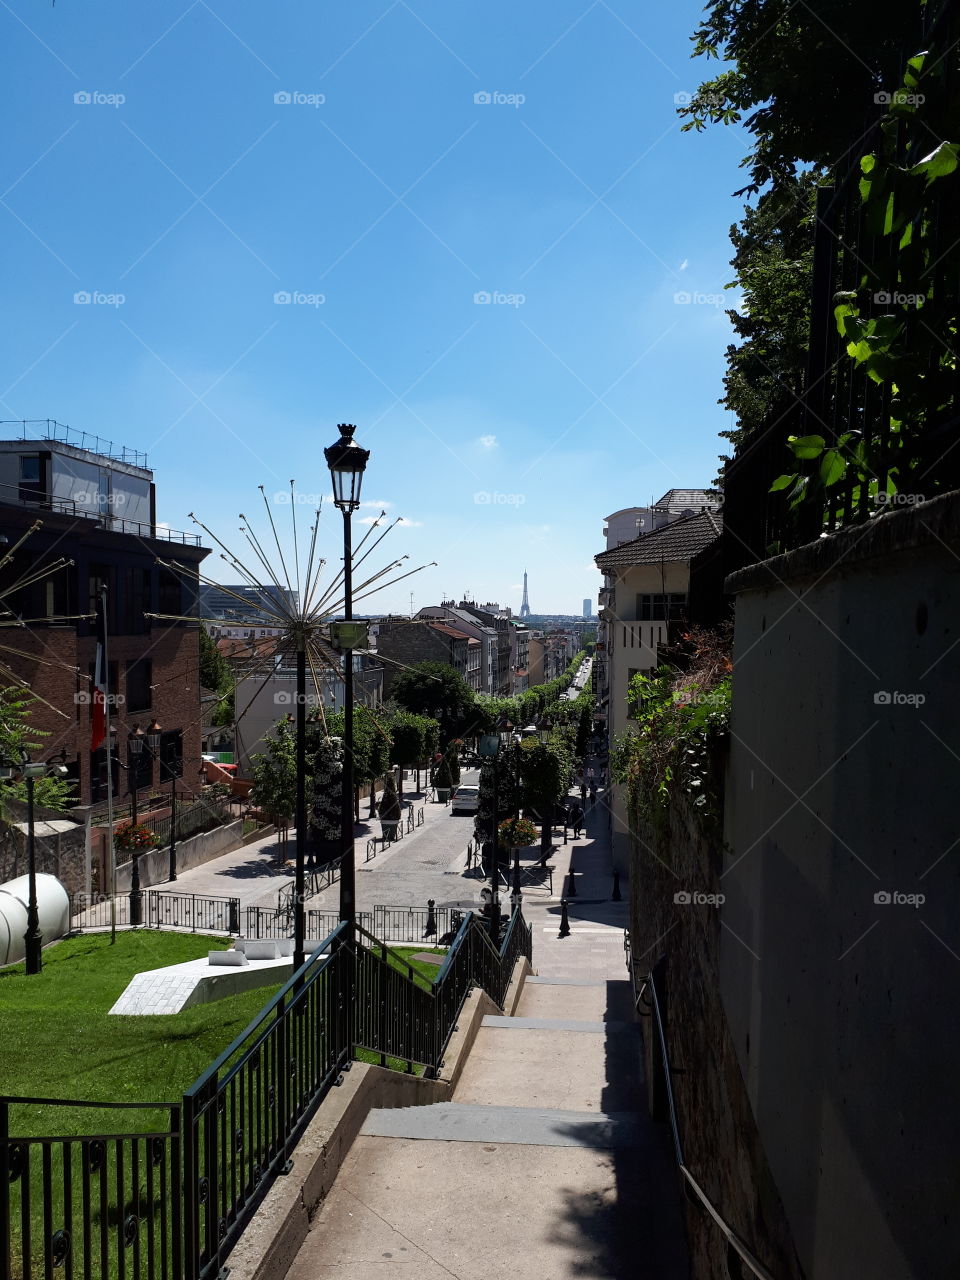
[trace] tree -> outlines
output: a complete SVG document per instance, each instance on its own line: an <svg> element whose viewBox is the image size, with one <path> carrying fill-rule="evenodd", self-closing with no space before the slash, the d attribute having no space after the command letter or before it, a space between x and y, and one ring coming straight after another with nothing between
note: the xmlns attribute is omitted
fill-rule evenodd
<svg viewBox="0 0 960 1280"><path fill-rule="evenodd" d="M38 700L17 685L0 689L0 751L15 768L25 755L30 760L41 751L41 739L51 736L48 732L37 728L28 722L32 707L38 704ZM34 780L34 797L36 805L62 812L75 797L73 793L74 784L71 780L45 776ZM25 802L27 797L26 783L22 780L0 782L0 815L4 813L5 801L10 798Z"/></svg>
<svg viewBox="0 0 960 1280"><path fill-rule="evenodd" d="M559 800L567 792L570 773L570 757L561 738L554 733L545 743L532 736L521 743L520 767L524 804L539 817L541 824L541 861L545 862L550 853L553 821Z"/></svg>
<svg viewBox="0 0 960 1280"><path fill-rule="evenodd" d="M205 628L202 624L199 630L200 665L199 674L201 686L222 695L220 700L211 721L214 725L232 724L235 716L235 680L232 669Z"/></svg>
<svg viewBox="0 0 960 1280"><path fill-rule="evenodd" d="M922 30L923 0L808 0L798 5L792 0L710 0L693 38L695 56L733 64L704 83L678 113L687 118L682 128L702 130L709 124L741 125L754 140L742 163L750 171L750 181L738 194L758 194L763 188L793 182L800 168L825 169L837 164L863 130L878 90L895 88L904 51L914 52Z"/></svg>
<svg viewBox="0 0 960 1280"><path fill-rule="evenodd" d="M295 732L292 720L288 718L278 723L270 735L265 738L266 751L252 756L253 785L250 794L251 799L277 829L285 854L288 837L288 827L295 814L297 773Z"/></svg>
<svg viewBox="0 0 960 1280"><path fill-rule="evenodd" d="M441 725L441 742L445 745L454 737L470 735L476 732L474 726L480 719L477 712L476 698L464 679L453 667L441 662L424 661L399 674L393 681L392 695L397 704L408 712L433 718Z"/></svg>
<svg viewBox="0 0 960 1280"><path fill-rule="evenodd" d="M362 704L356 704L354 713L353 736L354 743L353 760L353 778L355 789L355 815L359 822L359 792L362 785L366 783L370 785L369 817L374 817L376 782L388 772L390 765L391 741L387 728L380 724L372 712ZM329 735L343 738L345 734L345 719L343 711L325 716Z"/></svg>
<svg viewBox="0 0 960 1280"><path fill-rule="evenodd" d="M438 730L436 723L427 717L403 711L394 714L390 722L390 734L392 741L390 756L391 762L402 770L413 767L424 761L431 752L431 747L436 740L435 735ZM400 794L402 799L402 771L400 785Z"/></svg>
<svg viewBox="0 0 960 1280"><path fill-rule="evenodd" d="M310 834L313 856L324 863L331 861L342 853L342 816L343 738L324 732L316 741L311 754L313 773L310 806Z"/></svg>

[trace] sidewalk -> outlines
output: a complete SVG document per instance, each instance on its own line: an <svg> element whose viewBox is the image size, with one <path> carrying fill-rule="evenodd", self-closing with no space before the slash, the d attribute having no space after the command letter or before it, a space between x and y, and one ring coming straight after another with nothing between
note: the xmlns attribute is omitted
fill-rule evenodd
<svg viewBox="0 0 960 1280"><path fill-rule="evenodd" d="M639 1028L634 1019L623 951L626 905L610 901L612 878L602 800L588 811L586 836L555 851L557 891L573 857L578 896L569 903L570 936L559 940L560 897L525 896L524 911L534 930L534 976L525 983L516 1018L486 1017L452 1103L371 1112L291 1269L288 1280L435 1280L514 1279L520 1267L532 1266L538 1280L643 1280L682 1280L687 1274L677 1179L667 1127L654 1124L647 1116Z"/></svg>

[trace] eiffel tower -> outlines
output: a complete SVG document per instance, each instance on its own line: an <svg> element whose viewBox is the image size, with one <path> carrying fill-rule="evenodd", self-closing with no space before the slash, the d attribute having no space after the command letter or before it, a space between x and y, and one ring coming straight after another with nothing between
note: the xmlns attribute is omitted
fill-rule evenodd
<svg viewBox="0 0 960 1280"><path fill-rule="evenodd" d="M531 613L528 599L527 582L527 572L524 570L523 581L523 595L518 617L521 619L525 619L529 617Z"/></svg>

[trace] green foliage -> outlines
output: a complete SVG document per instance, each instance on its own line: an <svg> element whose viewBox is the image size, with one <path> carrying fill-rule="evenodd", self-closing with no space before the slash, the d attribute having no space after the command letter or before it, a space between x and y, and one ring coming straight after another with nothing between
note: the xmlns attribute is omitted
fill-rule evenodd
<svg viewBox="0 0 960 1280"><path fill-rule="evenodd" d="M650 675L639 673L629 681L628 709L638 728L616 739L610 761L612 777L628 784L631 807L657 829L665 822L667 805L674 794L682 794L693 807L704 829L717 837L722 818L722 777L716 765L715 750L728 731L732 689L732 665L730 659L730 629L728 625L713 632L693 628L683 641L683 666L662 666Z"/></svg>
<svg viewBox="0 0 960 1280"><path fill-rule="evenodd" d="M296 799L296 751L294 726L289 719L277 723L271 734L265 738L267 751L255 754L252 758L253 785L249 797L268 817L270 822L279 828L288 826L294 816Z"/></svg>
<svg viewBox="0 0 960 1280"><path fill-rule="evenodd" d="M911 47L920 27L922 0L850 0L841 6L834 0L807 0L799 5L790 0L710 0L693 38L693 55L731 65L700 85L689 103L679 108L684 130L702 130L710 124L739 125L752 139L741 165L749 169L750 181L738 195L790 183L803 167L828 168L841 160L861 127L878 85L895 84L903 51Z"/></svg>
<svg viewBox="0 0 960 1280"><path fill-rule="evenodd" d="M373 782L385 776L390 767L392 743L388 724L381 722L370 709L361 704L356 704L354 709L353 726L353 774L355 786ZM343 711L326 714L327 735L343 739L345 735L345 719ZM320 726L315 724L311 732L316 733Z"/></svg>
<svg viewBox="0 0 960 1280"><path fill-rule="evenodd" d="M50 736L48 732L37 728L29 722L32 709L40 705L38 700L17 685L0 689L0 752L15 768L26 755L28 760L35 761L42 746L41 740ZM35 805L62 812L75 797L71 781L53 777L41 777L34 780ZM5 800L10 798L25 802L27 798L26 782L13 780L0 782L0 818L5 813Z"/></svg>
<svg viewBox="0 0 960 1280"><path fill-rule="evenodd" d="M235 716L235 678L230 665L220 652L214 640L209 634L205 627L201 625L198 632L200 657L199 677L201 686L221 695L221 699L211 719L212 725L225 725L232 724Z"/></svg>
<svg viewBox="0 0 960 1280"><path fill-rule="evenodd" d="M473 733L475 696L462 676L451 665L428 661L419 663L395 677L392 688L392 695L397 704L408 712L434 719L440 724L442 741L447 744L451 738Z"/></svg>
<svg viewBox="0 0 960 1280"><path fill-rule="evenodd" d="M379 818L383 821L399 821L402 810L394 779L393 774L388 772L385 776L383 793L377 808Z"/></svg>
<svg viewBox="0 0 960 1280"><path fill-rule="evenodd" d="M391 763L402 768L410 768L422 763L435 753L439 727L437 722L428 717L400 710L392 716L389 723L389 732L391 740L390 759Z"/></svg>
<svg viewBox="0 0 960 1280"><path fill-rule="evenodd" d="M444 755L441 760L434 773L433 783L436 788L441 789L450 789L454 784L453 776L448 757Z"/></svg>

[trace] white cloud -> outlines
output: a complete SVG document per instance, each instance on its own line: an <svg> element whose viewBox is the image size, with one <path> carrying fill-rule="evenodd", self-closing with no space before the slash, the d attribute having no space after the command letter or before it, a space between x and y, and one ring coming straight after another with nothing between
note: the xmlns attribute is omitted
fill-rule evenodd
<svg viewBox="0 0 960 1280"><path fill-rule="evenodd" d="M422 527L422 522L408 519L402 516L397 523L403 527Z"/></svg>
<svg viewBox="0 0 960 1280"><path fill-rule="evenodd" d="M686 270L689 264L688 259L685 258L680 264L679 269L682 272Z"/></svg>
<svg viewBox="0 0 960 1280"><path fill-rule="evenodd" d="M497 439L495 435L490 434L486 434L478 437L478 443L485 449L489 449L497 447Z"/></svg>

